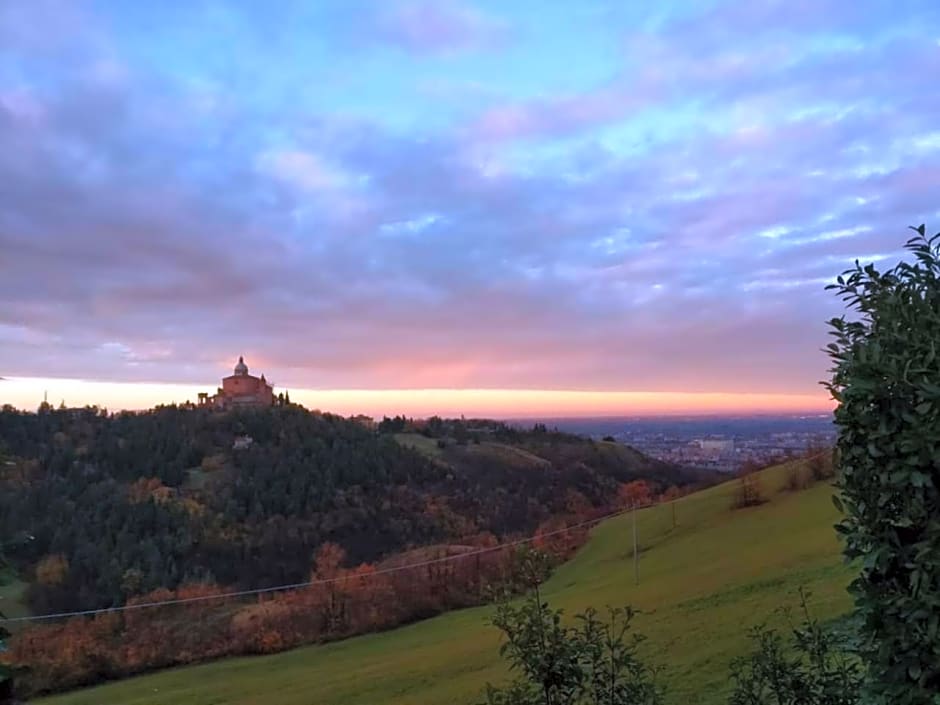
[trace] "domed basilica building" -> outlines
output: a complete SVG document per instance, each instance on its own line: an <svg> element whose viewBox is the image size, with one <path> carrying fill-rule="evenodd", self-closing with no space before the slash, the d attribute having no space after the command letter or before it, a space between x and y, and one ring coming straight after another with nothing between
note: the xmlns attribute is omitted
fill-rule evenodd
<svg viewBox="0 0 940 705"><path fill-rule="evenodd" d="M249 374L248 367L240 355L232 375L222 379L222 384L213 395L204 392L199 394L199 405L222 409L249 406L273 406L275 398L273 391L273 386L266 381L263 373L259 378Z"/></svg>

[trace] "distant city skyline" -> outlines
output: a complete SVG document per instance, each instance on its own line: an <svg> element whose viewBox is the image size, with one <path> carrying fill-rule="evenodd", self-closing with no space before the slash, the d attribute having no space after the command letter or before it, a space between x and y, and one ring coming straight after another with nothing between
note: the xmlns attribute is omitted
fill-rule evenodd
<svg viewBox="0 0 940 705"><path fill-rule="evenodd" d="M856 258L889 266L898 260L911 223L939 230L940 3L928 1L791 0L549 3L484 0L340 0L311 3L135 3L107 0L72 3L35 0L0 4L0 345L0 401L34 408L47 388L51 401L128 408L195 399L242 355L303 404L343 413L440 413L499 416L828 410L825 320L842 312L842 304L823 287Z"/></svg>

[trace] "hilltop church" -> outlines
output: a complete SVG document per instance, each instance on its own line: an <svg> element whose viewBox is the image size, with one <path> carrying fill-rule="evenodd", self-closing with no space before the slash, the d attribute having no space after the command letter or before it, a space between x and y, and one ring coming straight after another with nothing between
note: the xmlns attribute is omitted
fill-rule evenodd
<svg viewBox="0 0 940 705"><path fill-rule="evenodd" d="M266 381L264 374L259 377L251 376L242 356L240 356L232 374L222 379L222 386L212 395L206 392L199 393L199 405L222 409L250 406L273 406L275 398L273 391L273 386Z"/></svg>

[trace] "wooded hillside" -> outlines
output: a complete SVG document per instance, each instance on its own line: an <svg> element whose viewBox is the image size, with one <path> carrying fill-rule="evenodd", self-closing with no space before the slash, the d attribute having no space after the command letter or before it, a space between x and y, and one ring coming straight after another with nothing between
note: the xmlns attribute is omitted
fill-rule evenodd
<svg viewBox="0 0 940 705"><path fill-rule="evenodd" d="M622 445L599 443L539 427L523 431L495 422L434 420L418 429L389 419L376 429L337 416L286 406L221 414L199 409L164 407L150 412L109 415L97 409L20 412L7 407L0 412L0 529L7 558L30 584L26 597L33 612L87 609L121 604L136 595L192 583L256 588L308 579L316 549L329 541L344 548L348 565L377 561L397 552L426 545L529 533L554 516L583 513L615 503L620 484L646 478L658 489L701 481L694 473L654 461ZM425 439L425 450L414 448L408 437Z"/></svg>

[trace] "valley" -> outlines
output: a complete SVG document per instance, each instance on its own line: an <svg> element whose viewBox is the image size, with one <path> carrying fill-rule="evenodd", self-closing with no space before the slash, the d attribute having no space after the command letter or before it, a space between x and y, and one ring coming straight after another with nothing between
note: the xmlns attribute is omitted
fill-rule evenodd
<svg viewBox="0 0 940 705"><path fill-rule="evenodd" d="M784 490L792 464L761 472L761 488L769 501L755 508L730 510L736 483L729 482L678 500L675 529L669 504L638 511L640 546L640 585L635 585L631 556L632 518L627 515L600 524L574 559L558 568L545 587L546 599L572 613L586 607L630 604L644 611L635 624L649 638L643 649L651 661L664 665L669 703L722 704L728 690L728 661L749 649L747 629L765 620L781 626L787 621L777 608L797 605L799 588L809 591L815 616L827 621L845 614L851 605L845 588L853 572L841 560L839 544L832 526L838 516L831 502L832 489L824 482L798 493ZM486 606L454 612L395 630L269 656L223 660L206 665L170 670L42 700L43 705L247 705L272 701L289 705L429 705L446 702L470 705L480 699L485 681L499 682L506 674L497 657L499 634L486 623L492 608Z"/></svg>

